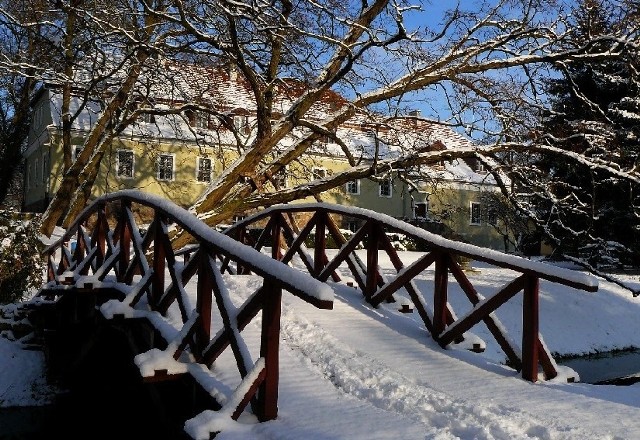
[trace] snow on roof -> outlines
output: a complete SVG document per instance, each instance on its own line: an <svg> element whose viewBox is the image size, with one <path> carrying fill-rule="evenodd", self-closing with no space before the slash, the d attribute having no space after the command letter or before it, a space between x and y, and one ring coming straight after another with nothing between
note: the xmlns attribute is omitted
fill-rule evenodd
<svg viewBox="0 0 640 440"><path fill-rule="evenodd" d="M199 66L185 63L167 62L155 74L146 73L142 80L149 91L146 104L157 110L168 109L177 105L194 104L215 109L229 116L240 115L249 117L249 125L254 123L253 116L256 111L256 103L248 82L235 70L218 66ZM348 146L356 157L385 159L398 157L412 153L443 148L473 147L472 141L449 126L413 115L392 118L359 112L335 132ZM122 135L149 139L177 139L190 142L199 142L233 146L237 141L229 130L221 129L220 121L211 116L207 127L194 127L184 115L155 115L153 122L138 121L127 128ZM463 160L447 162L439 170L432 170L430 177L478 183L495 183L491 177L474 171ZM307 86L301 81L284 77L275 88L276 98L274 113L278 116L286 113L297 98L305 92ZM307 117L321 125L347 104L347 100L333 90L325 92L307 113ZM87 132L96 121L102 107L97 101L89 101L73 124L73 129ZM344 157L344 153L338 145L329 139L322 142L316 142L307 152ZM61 128L62 96L52 89L49 95L53 125ZM297 129L281 142L281 147L286 148L306 133L306 129ZM83 102L81 97L73 97L70 112L75 113ZM250 144L252 133L248 135L246 143Z"/></svg>

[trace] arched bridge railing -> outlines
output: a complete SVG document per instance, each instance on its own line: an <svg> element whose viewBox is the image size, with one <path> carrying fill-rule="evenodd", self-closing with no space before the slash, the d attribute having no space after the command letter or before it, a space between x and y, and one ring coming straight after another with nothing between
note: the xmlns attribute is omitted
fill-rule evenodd
<svg viewBox="0 0 640 440"><path fill-rule="evenodd" d="M345 265L368 302L375 307L384 301L391 300L394 293L404 288L428 331L442 347L464 339L464 333L480 322L485 324L507 357L509 364L522 373L523 378L536 382L540 365L547 380L557 376L557 367L539 332L539 283L541 279L587 291L596 291L598 287L597 279L589 275L447 239L388 216L367 210L327 204L293 204L275 206L234 224L224 233L259 250L271 245L273 257L287 264L296 254L300 257L309 274L320 281L341 281L336 269L341 265ZM460 264L460 257L484 262L497 267L511 269L515 274L513 280L498 288L497 292L486 298L480 295ZM519 292L523 292L522 325L522 342L520 347L512 340L494 312ZM400 233L425 247L427 251L420 259L408 265L404 264L386 233ZM464 316L457 316L448 300L449 281L457 283L473 306ZM432 293L420 291L413 279L430 266L434 266L434 287ZM347 239L336 223L335 216L357 219L362 226ZM383 276L378 264L380 250L387 254L397 273L391 278ZM326 252L328 239L333 240L339 248L333 258L329 259ZM362 261L355 249L366 247L366 261ZM263 231L256 238L251 235L251 229Z"/></svg>
<svg viewBox="0 0 640 440"><path fill-rule="evenodd" d="M217 402L216 411L202 413L187 422L186 428L193 437L203 437L202 429L216 432L216 416L237 419L249 403L259 421L274 419L277 415L278 383L278 361L281 295L283 289L322 309L331 309L333 304L333 290L325 284L299 271L286 266L212 229L185 210L164 199L133 191L121 191L100 198L87 207L61 238L45 250L48 260L48 282L38 295L44 300L62 304L66 297L78 298L99 291L107 292L96 304L107 319L146 318L166 340L164 349L155 348L137 355L134 360L148 382L167 380L190 373ZM262 283L245 301L239 304L221 271L218 259L243 267L262 278ZM210 367L229 346L235 361L241 381L230 394L216 388L216 380ZM260 355L254 360L240 332L261 312ZM175 257L186 250L173 251L171 244L171 233L177 228L192 237L191 256L185 264ZM132 205L143 206L152 211L154 220L142 231L136 223ZM112 216L107 216L106 205L119 206ZM71 310L71 315L78 314L79 310ZM221 321L212 323L212 316ZM76 300L67 303L78 304Z"/></svg>

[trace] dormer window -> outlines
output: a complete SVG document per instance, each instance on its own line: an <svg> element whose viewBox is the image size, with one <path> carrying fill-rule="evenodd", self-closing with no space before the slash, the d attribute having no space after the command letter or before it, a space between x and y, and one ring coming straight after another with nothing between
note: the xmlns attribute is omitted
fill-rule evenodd
<svg viewBox="0 0 640 440"><path fill-rule="evenodd" d="M248 134L250 131L248 116L244 115L234 115L233 118L233 124L238 133L244 134Z"/></svg>
<svg viewBox="0 0 640 440"><path fill-rule="evenodd" d="M207 113L203 112L196 112L194 116L194 126L197 128L208 129L209 125L209 116Z"/></svg>
<svg viewBox="0 0 640 440"><path fill-rule="evenodd" d="M150 113L142 113L140 117L140 118L143 123L155 123L155 115Z"/></svg>
<svg viewBox="0 0 640 440"><path fill-rule="evenodd" d="M206 129L210 128L209 119L209 113L202 111L198 111L188 110L184 113L187 119L190 126L195 128Z"/></svg>

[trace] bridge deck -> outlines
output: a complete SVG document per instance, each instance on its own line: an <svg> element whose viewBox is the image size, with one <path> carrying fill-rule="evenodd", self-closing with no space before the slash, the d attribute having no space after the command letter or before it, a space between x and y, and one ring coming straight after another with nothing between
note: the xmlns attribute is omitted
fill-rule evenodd
<svg viewBox="0 0 640 440"><path fill-rule="evenodd" d="M479 361L486 370L499 370L504 378L520 371L522 378L532 382L542 379L561 383L573 378L557 366L540 332L540 284L550 282L569 290L597 291L597 279L578 273L451 241L377 213L355 211L326 205L273 207L237 223L222 236L170 201L127 190L97 199L69 228L63 238L44 251L49 255L46 296L57 290L63 293L62 306L53 310L67 315L56 321L63 326L84 315L90 324L94 288L117 297L99 306L105 318L145 317L164 338L166 344L143 343L134 360L146 382L159 382L189 376L195 379L215 402L186 421L185 430L194 438L209 438L211 434L227 430L228 424L240 417L254 417L263 422L278 418L279 385L279 344L291 321L281 319L283 308L299 300L314 308L331 309L336 288L355 311L387 325L394 316L393 331L414 340L408 354L419 359L411 371L419 375L424 368L446 371L466 368L466 349L481 351L495 343L508 360L510 369ZM434 401L429 392L419 393L419 384L403 384L404 374L387 368L388 360L407 364L400 355L363 355L349 346L374 346L386 332L364 323L358 334L365 342L348 342L346 348L314 326L301 322L301 333L313 336L292 347L309 354L316 346L319 358L311 362L325 366L330 377L347 390L358 389L357 395L377 407L404 405L405 398ZM483 283L464 271L459 257L475 259L501 271L502 275ZM389 238L400 231L427 250L410 261L400 257ZM363 225L349 238L344 237L331 215L349 215L362 219ZM138 229L132 207L133 202L154 209L154 220L142 231ZM174 227L198 243L176 251L171 237ZM306 224L296 224L294 213L314 208ZM426 350L440 348L430 367L418 349ZM346 316L336 327L347 328L360 321ZM521 423L505 428L505 438L521 431ZM462 364L455 368L440 363L440 355ZM257 329L260 336L252 338L241 332ZM517 317L516 325L504 325L504 318ZM329 238L341 247L337 250L327 249ZM499 416L492 430L503 429ZM483 338L473 334L487 327ZM110 215L107 203L117 203ZM489 425L478 419L472 426ZM312 239L312 252L304 244ZM260 237L250 237L252 227ZM68 242L75 237L75 251ZM530 430L545 428L543 422ZM113 291L103 289L117 283ZM427 426L438 426L434 418ZM74 337L73 329L64 336Z"/></svg>
<svg viewBox="0 0 640 440"><path fill-rule="evenodd" d="M316 308L297 298L289 296L283 299L279 419L259 426L247 419L224 438L351 439L392 439L457 438L549 438L558 439L605 438L609 435L618 435L622 438L640 438L640 424L636 417L639 404L633 387L618 387L620 402L598 397L599 387L586 384L566 384L562 375L553 381L533 384L522 380L514 370L500 365L501 351L486 329L475 329L477 337L487 343L484 354L479 355L458 347L443 351L419 326L420 319L415 312L408 314L398 312L406 292L399 292L396 303L385 304L375 310L364 302L359 291L342 283L332 285L337 288L334 309L329 313L319 313ZM469 274L488 290L497 281L510 275L479 264L479 272ZM233 357L227 354L220 357L214 369L226 380L235 367ZM240 276L234 281L240 299L252 290L252 285L257 282L253 276ZM256 347L260 339L259 326L253 324L243 332L247 345ZM517 301L500 315L505 325L512 324L506 315L517 314L522 306ZM542 295L550 300L541 307L554 307L551 283L542 285ZM451 291L450 301L461 305L467 302L460 291ZM416 281L425 284L432 283L432 273L426 273ZM382 268L390 273L394 270L388 261L381 260ZM599 412L614 415L604 419L592 416ZM294 268L302 264L298 259L293 259ZM187 291L195 295L194 287L188 285ZM346 276L349 270L342 268L342 274Z"/></svg>

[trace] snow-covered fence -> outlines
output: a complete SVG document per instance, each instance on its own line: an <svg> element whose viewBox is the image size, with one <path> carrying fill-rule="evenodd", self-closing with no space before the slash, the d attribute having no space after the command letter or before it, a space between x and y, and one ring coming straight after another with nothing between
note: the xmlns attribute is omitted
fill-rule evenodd
<svg viewBox="0 0 640 440"><path fill-rule="evenodd" d="M165 347L155 348L138 354L135 359L143 377L149 382L171 380L190 373L217 402L217 416L237 419L249 403L257 418L262 421L277 417L278 360L281 296L283 289L322 309L331 309L333 304L333 289L306 274L289 267L210 228L190 213L167 200L135 191L122 191L101 197L85 209L62 237L44 251L48 262L48 282L39 293L44 302L70 309L56 315L75 319L84 312L77 308L81 297L90 297L106 319L145 318L165 340ZM217 260L223 260L223 266L233 263L262 278L262 285L239 306ZM240 383L231 394L217 388L210 367L230 346L240 377ZM260 356L254 361L241 334L242 330L261 312ZM133 203L151 208L154 214L153 222L143 231L137 226L132 209ZM178 230L191 236L193 244L182 250L171 249L171 234ZM204 428L197 420L212 418L201 414L186 425L199 432ZM113 217L107 215L106 204L117 201L118 209ZM187 285L192 279L195 284L195 301L187 291ZM212 336L212 316L219 318L218 329ZM183 263L177 260L178 255L190 256Z"/></svg>
<svg viewBox="0 0 640 440"><path fill-rule="evenodd" d="M511 366L522 372L523 378L535 382L538 377L538 365L542 366L545 378L550 379L558 375L556 365L539 332L539 317L538 300L540 279L588 291L597 291L598 280L590 275L447 239L386 215L363 209L326 204L293 204L274 206L231 226L225 233L258 249L271 245L273 257L287 264L296 254L300 257L310 275L321 281L341 281L336 269L345 264L368 302L376 307L384 301L390 301L394 293L404 287L431 336L443 347L464 340L464 333L480 322L484 322L506 355ZM514 280L499 288L496 293L486 298L479 294L460 263L469 259L484 262L498 267L512 269L516 275ZM510 338L508 332L493 312L522 290L523 294L523 323L521 348ZM415 262L405 266L389 238L392 233L399 233L427 248L427 252ZM472 304L471 310L463 316L457 317L448 300L450 274ZM413 279L434 265L434 289L430 307L427 294L419 289ZM363 225L347 239L333 220L332 215L358 219ZM397 273L393 278L384 277L378 265L379 251L386 252ZM328 237L342 246L331 260L327 257L326 243ZM249 240L248 229L267 223L257 240ZM359 257L355 249L366 248L366 263ZM313 232L314 247L309 250L304 243Z"/></svg>

